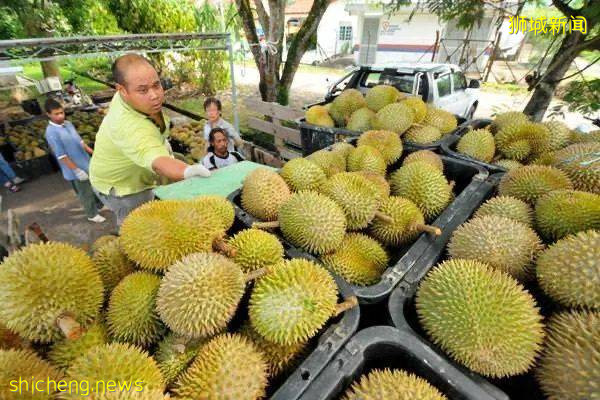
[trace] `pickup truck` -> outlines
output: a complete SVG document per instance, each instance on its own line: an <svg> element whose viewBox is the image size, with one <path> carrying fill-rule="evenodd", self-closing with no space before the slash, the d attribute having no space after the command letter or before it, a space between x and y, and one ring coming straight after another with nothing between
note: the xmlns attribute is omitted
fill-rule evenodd
<svg viewBox="0 0 600 400"><path fill-rule="evenodd" d="M347 74L330 87L323 103L328 103L342 91L347 88L354 88L365 93L372 87L381 84L392 85L402 92L419 96L427 103L467 120L472 118L478 105L478 98L480 82L474 79L468 81L458 65L431 63L399 63L393 65L365 66L355 67Z"/></svg>

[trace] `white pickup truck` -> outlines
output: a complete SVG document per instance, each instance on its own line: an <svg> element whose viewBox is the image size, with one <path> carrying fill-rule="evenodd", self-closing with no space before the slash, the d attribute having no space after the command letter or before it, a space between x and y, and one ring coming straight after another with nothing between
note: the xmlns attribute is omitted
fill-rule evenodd
<svg viewBox="0 0 600 400"><path fill-rule="evenodd" d="M366 93L370 88L379 84L385 84L394 86L402 92L420 96L427 103L447 111L459 117L471 120L478 105L480 82L473 79L468 82L460 67L452 64L424 63L400 63L392 65L379 65L354 67L350 72L331 86L324 101L329 102L345 88L354 88Z"/></svg>

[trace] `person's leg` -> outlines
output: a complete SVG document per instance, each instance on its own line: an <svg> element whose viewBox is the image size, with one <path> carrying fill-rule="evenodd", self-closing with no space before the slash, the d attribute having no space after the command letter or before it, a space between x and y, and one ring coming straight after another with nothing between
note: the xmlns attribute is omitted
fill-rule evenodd
<svg viewBox="0 0 600 400"><path fill-rule="evenodd" d="M96 206L96 198L92 190L89 180L84 181L75 180L71 181L71 182L84 209L85 213L88 218L93 218L98 214L98 210Z"/></svg>
<svg viewBox="0 0 600 400"><path fill-rule="evenodd" d="M14 171L10 166L8 162L4 159L4 158L0 153L0 171L11 181L16 178L16 175Z"/></svg>

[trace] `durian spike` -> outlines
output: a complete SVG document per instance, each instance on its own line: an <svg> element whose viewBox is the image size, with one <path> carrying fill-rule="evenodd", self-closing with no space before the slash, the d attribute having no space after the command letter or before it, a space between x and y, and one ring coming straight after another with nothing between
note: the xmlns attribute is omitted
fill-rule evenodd
<svg viewBox="0 0 600 400"><path fill-rule="evenodd" d="M75 319L73 315L69 313L64 313L56 318L56 323L59 328L63 333L67 339L71 340L78 339L83 335L83 329L79 323Z"/></svg>
<svg viewBox="0 0 600 400"><path fill-rule="evenodd" d="M419 123L413 123L412 126L420 127L421 128L427 126Z"/></svg>
<svg viewBox="0 0 600 400"><path fill-rule="evenodd" d="M245 281L248 282L259 278L269 273L270 269L267 267L263 267L245 274Z"/></svg>
<svg viewBox="0 0 600 400"><path fill-rule="evenodd" d="M426 232L435 236L440 236L442 233L441 229L435 226L423 224L417 224L413 225L412 229L417 230L421 232Z"/></svg>
<svg viewBox="0 0 600 400"><path fill-rule="evenodd" d="M337 305L333 315L334 317L339 315L346 311L355 307L358 306L358 300L356 296L351 296L341 303Z"/></svg>
<svg viewBox="0 0 600 400"><path fill-rule="evenodd" d="M379 211L376 211L375 214L375 218L377 218L387 223L391 223L390 224L394 222L393 218L388 215L383 213Z"/></svg>
<svg viewBox="0 0 600 400"><path fill-rule="evenodd" d="M264 229L274 228L278 228L280 226L278 221L269 221L267 222L254 222L252 225L253 228Z"/></svg>
<svg viewBox="0 0 600 400"><path fill-rule="evenodd" d="M230 245L222 238L218 238L213 241L213 249L218 252L230 258L236 257L237 251L234 247Z"/></svg>

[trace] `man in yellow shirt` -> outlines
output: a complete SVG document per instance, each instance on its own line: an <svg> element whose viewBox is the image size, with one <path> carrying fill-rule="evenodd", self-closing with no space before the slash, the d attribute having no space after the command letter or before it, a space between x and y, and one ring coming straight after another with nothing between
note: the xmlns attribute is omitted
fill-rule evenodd
<svg viewBox="0 0 600 400"><path fill-rule="evenodd" d="M210 176L210 171L200 164L189 165L174 158L167 140L169 133L169 119L162 111L164 93L157 72L148 60L139 55L130 54L120 57L113 63L112 71L117 90L110 104L109 110L98 131L89 170L91 184L103 203L116 214L119 227L127 215L138 206L153 199L152 189L158 185L159 175L176 181L198 176L203 177Z"/></svg>

